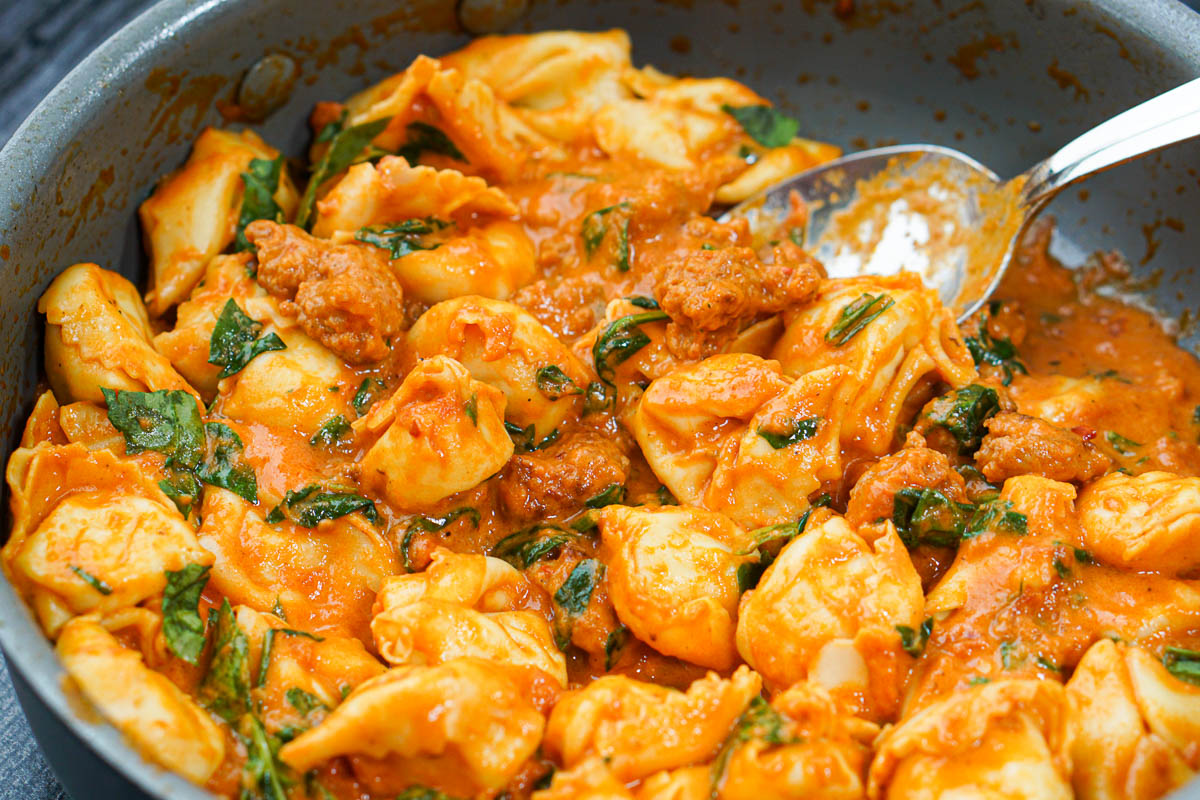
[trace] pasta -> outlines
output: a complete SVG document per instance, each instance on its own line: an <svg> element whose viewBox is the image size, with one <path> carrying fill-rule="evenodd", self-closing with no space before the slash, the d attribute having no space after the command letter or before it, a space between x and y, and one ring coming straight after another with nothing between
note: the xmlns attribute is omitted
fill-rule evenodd
<svg viewBox="0 0 1200 800"><path fill-rule="evenodd" d="M1101 294L1048 257L1048 226L1033 227L994 300L962 324L914 274L830 279L792 229L760 242L745 220L718 221L709 213L840 154L744 84L727 78L675 77L633 63L629 35L616 30L486 37L442 57L419 56L402 73L313 111L308 183L300 185L279 151L250 131L208 129L139 209L152 272L146 292L99 264L69 265L44 292L46 382L6 469L13 522L0 565L58 651L72 689L148 760L222 797L244 800L705 800L967 798L1154 800L1200 772L1200 367L1150 314Z"/></svg>

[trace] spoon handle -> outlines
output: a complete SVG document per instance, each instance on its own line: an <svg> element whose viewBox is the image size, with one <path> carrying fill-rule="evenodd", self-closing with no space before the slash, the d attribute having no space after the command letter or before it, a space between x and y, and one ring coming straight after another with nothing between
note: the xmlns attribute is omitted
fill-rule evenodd
<svg viewBox="0 0 1200 800"><path fill-rule="evenodd" d="M1063 188L1086 177L1166 146L1200 135L1200 77L1166 92L1121 113L1086 132L1026 172L1022 200L1029 212L1036 210Z"/></svg>

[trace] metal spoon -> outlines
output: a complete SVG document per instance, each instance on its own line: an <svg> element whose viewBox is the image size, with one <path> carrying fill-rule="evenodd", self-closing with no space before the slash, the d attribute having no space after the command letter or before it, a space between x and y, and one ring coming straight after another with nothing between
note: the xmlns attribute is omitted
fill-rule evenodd
<svg viewBox="0 0 1200 800"><path fill-rule="evenodd" d="M1200 135L1200 79L1195 79L1122 113L1088 131L1040 163L1008 181L1001 181L993 171L957 150L931 145L903 145L858 152L799 174L761 192L727 212L721 219L746 217L759 242L788 236L803 243L822 261L831 277L894 273L903 269L918 273L963 320L981 306L999 284L1024 225L1062 189L1089 176L1161 148Z"/></svg>

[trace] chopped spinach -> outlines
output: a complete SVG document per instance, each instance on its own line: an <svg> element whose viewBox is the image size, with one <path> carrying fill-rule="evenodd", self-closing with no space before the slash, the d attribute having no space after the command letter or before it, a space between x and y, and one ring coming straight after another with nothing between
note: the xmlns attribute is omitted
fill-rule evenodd
<svg viewBox="0 0 1200 800"><path fill-rule="evenodd" d="M336 519L354 512L361 512L371 523L378 524L380 520L374 502L354 492L337 488L326 488L315 483L298 490L288 490L282 502L269 512L266 518L267 523L275 524L286 519L301 527L312 528L324 521Z"/></svg>
<svg viewBox="0 0 1200 800"><path fill-rule="evenodd" d="M1121 456L1132 456L1136 455L1136 448L1141 447L1142 443L1137 442L1127 438L1113 431L1105 431L1105 438Z"/></svg>
<svg viewBox="0 0 1200 800"><path fill-rule="evenodd" d="M811 516L815 509L828 506L833 498L827 493L823 493L810 502L809 506L795 522L782 523L759 528L750 532L753 544L736 552L738 556L749 555L759 550L764 545L773 541L789 541L804 532Z"/></svg>
<svg viewBox="0 0 1200 800"><path fill-rule="evenodd" d="M860 297L843 307L836 321L825 334L825 340L834 346L839 347L847 343L870 323L893 305L894 301L889 295L882 293L875 295L863 293Z"/></svg>
<svg viewBox="0 0 1200 800"><path fill-rule="evenodd" d="M1016 348L1009 338L993 338L988 329L988 322L991 315L996 313L1000 306L999 301L993 301L989 306L989 310L981 314L977 337L965 337L965 343L977 366L984 364L999 367L1003 373L1002 385L1007 386L1011 383L1014 372L1027 375L1027 367L1020 361Z"/></svg>
<svg viewBox="0 0 1200 800"><path fill-rule="evenodd" d="M761 696L755 696L750 702L725 741L713 762L711 770L712 795L715 799L729 761L735 751L748 742L759 741L770 746L783 746L801 743L805 740L792 732L792 721L780 712L771 707Z"/></svg>
<svg viewBox="0 0 1200 800"><path fill-rule="evenodd" d="M415 785L405 789L397 796L395 800L457 800L457 798L452 797L440 791L424 786Z"/></svg>
<svg viewBox="0 0 1200 800"><path fill-rule="evenodd" d="M602 381L590 381L584 392L584 405L583 412L584 416L606 410L612 407L615 398L609 394L608 389Z"/></svg>
<svg viewBox="0 0 1200 800"><path fill-rule="evenodd" d="M288 788L295 783L288 767L277 757L283 742L281 738L268 733L260 720L255 715L247 713L243 716L238 728L239 737L246 748L247 757L244 768L244 783L240 798L244 800L288 800Z"/></svg>
<svg viewBox="0 0 1200 800"><path fill-rule="evenodd" d="M209 613L209 625L215 630L213 656L207 672L198 689L198 696L204 706L232 725L251 709L248 638L238 625L229 601L225 599L220 607Z"/></svg>
<svg viewBox="0 0 1200 800"><path fill-rule="evenodd" d="M240 371L254 358L263 353L287 349L285 343L273 332L260 337L263 325L249 317L231 297L224 306L211 335L208 363L223 367L218 377L226 378Z"/></svg>
<svg viewBox="0 0 1200 800"><path fill-rule="evenodd" d="M323 637L301 630L282 628L277 629L271 628L264 634L257 679L255 686L260 687L265 685L273 652L275 638L280 634L292 637L303 637L318 642L324 641Z"/></svg>
<svg viewBox="0 0 1200 800"><path fill-rule="evenodd" d="M481 520L480 512L473 507L462 507L451 511L441 517L432 517L418 516L411 519L405 530L400 547L403 564L406 570L410 572L414 571L410 556L410 548L414 537L419 534L437 532L442 530L460 518L466 518L474 528L478 528Z"/></svg>
<svg viewBox="0 0 1200 800"><path fill-rule="evenodd" d="M169 477L158 482L158 486L174 503L182 515L186 518L189 514L194 504L199 500L202 489L199 481L193 473L174 466L164 467Z"/></svg>
<svg viewBox="0 0 1200 800"><path fill-rule="evenodd" d="M762 427L757 428L757 434L765 440L774 449L778 450L815 436L823 419L815 416L801 419L794 419L789 421L789 430L778 432L769 431Z"/></svg>
<svg viewBox="0 0 1200 800"><path fill-rule="evenodd" d="M284 167L285 157L281 155L275 159L253 159L249 162L248 171L240 174L244 186L243 197L236 231L234 252L252 251L253 245L245 238L244 229L252 222L263 219L281 223L285 221L283 210L274 199L274 195L278 189Z"/></svg>
<svg viewBox="0 0 1200 800"><path fill-rule="evenodd" d="M305 229L311 228L317 193L320 186L358 161L370 144L389 124L391 116L345 128L346 113L340 119L325 126L317 138L317 142L329 142L329 148L314 167L297 213L296 224Z"/></svg>
<svg viewBox="0 0 1200 800"><path fill-rule="evenodd" d="M196 665L206 643L205 627L199 613L199 600L208 580L210 567L191 563L177 571L166 570L166 585L161 603L163 633L169 648L176 656L190 664Z"/></svg>
<svg viewBox="0 0 1200 800"><path fill-rule="evenodd" d="M503 538L491 548L489 555L502 559L519 569L527 569L538 561L556 552L559 547L574 541L582 541L580 536L555 525L542 523L523 529Z"/></svg>
<svg viewBox="0 0 1200 800"><path fill-rule="evenodd" d="M1200 651L1190 650L1178 647L1166 647L1162 657L1162 662L1169 673L1181 680L1194 685L1200 686Z"/></svg>
<svg viewBox="0 0 1200 800"><path fill-rule="evenodd" d="M625 486L615 483L610 485L600 492L587 500L583 503L587 508L596 509L611 505L623 503L625 496Z"/></svg>
<svg viewBox="0 0 1200 800"><path fill-rule="evenodd" d="M988 530L995 530L1024 536L1027 532L1027 518L1025 514L1011 510L1012 504L1008 501L1002 501L997 499L978 505L962 536L963 539L971 538Z"/></svg>
<svg viewBox="0 0 1200 800"><path fill-rule="evenodd" d="M581 237L583 241L586 257L590 259L600 247L607 235L609 228L607 217L611 213L628 209L631 205L626 201L594 211L585 216L581 225ZM617 252L616 265L620 271L629 271L629 250L628 233L629 221L628 216L623 215L617 227Z"/></svg>
<svg viewBox="0 0 1200 800"><path fill-rule="evenodd" d="M338 414L325 421L309 441L312 445L320 447L328 447L334 445L353 429L343 415Z"/></svg>
<svg viewBox="0 0 1200 800"><path fill-rule="evenodd" d="M945 547L956 547L963 536L969 521L976 510L975 506L950 500L945 494L936 489L906 487L895 492L892 519L901 540L909 550L922 545Z"/></svg>
<svg viewBox="0 0 1200 800"><path fill-rule="evenodd" d="M505 421L504 425L505 429L513 440L515 452L520 453L527 453L545 449L559 439L560 433L559 429L554 429L539 441L536 437L536 426L532 423L524 428L520 427L513 423Z"/></svg>
<svg viewBox="0 0 1200 800"><path fill-rule="evenodd" d="M377 378L367 377L361 382L352 400L355 411L361 418L377 399L379 393L386 385Z"/></svg>
<svg viewBox="0 0 1200 800"><path fill-rule="evenodd" d="M435 249L441 244L425 242L424 237L450 226L452 223L431 217L423 219L412 219L389 224L366 226L358 230L355 236L357 240L387 251L391 260L398 259L418 251Z"/></svg>
<svg viewBox="0 0 1200 800"><path fill-rule="evenodd" d="M76 565L70 565L69 569L79 577L93 589L103 595L112 595L113 589L109 584L87 571Z"/></svg>
<svg viewBox="0 0 1200 800"><path fill-rule="evenodd" d="M624 316L610 323L596 339L592 352L594 365L601 380L612 386L616 366L622 363L651 342L650 337L640 329L639 325L669 319L668 315L661 311L648 311L642 313Z"/></svg>
<svg viewBox="0 0 1200 800"><path fill-rule="evenodd" d="M536 384L540 392L550 400L557 400L565 396L583 394L583 390L557 365L548 365L538 369L535 375Z"/></svg>
<svg viewBox="0 0 1200 800"><path fill-rule="evenodd" d="M604 668L606 672L612 669L620 657L621 652L628 642L629 638L629 630L626 626L622 624L610 632L606 638L604 651L605 655Z"/></svg>
<svg viewBox="0 0 1200 800"><path fill-rule="evenodd" d="M915 658L920 657L924 651L927 642L932 632L933 624L933 617L926 617L917 630L909 626L896 624L895 628L901 637L901 646L907 653Z"/></svg>
<svg viewBox="0 0 1200 800"><path fill-rule="evenodd" d="M658 301L651 297L640 295L636 295L625 298L630 304L643 309L655 310L660 308Z"/></svg>
<svg viewBox="0 0 1200 800"><path fill-rule="evenodd" d="M597 582L603 573L603 565L595 559L587 559L577 564L554 595L554 602L572 617L582 615L589 604Z"/></svg>
<svg viewBox="0 0 1200 800"><path fill-rule="evenodd" d="M208 484L229 490L251 503L257 503L257 478L252 466L244 460L242 442L237 433L223 423L211 422L205 424L205 457L197 468L197 476Z"/></svg>
<svg viewBox="0 0 1200 800"><path fill-rule="evenodd" d="M423 152L430 152L446 156L462 162L467 163L468 159L446 134L442 130L430 124L415 120L407 125L406 130L408 137L406 142L396 153L405 158L410 164L415 165Z"/></svg>
<svg viewBox="0 0 1200 800"><path fill-rule="evenodd" d="M966 387L955 390L934 400L925 416L929 422L948 431L957 441L960 455L969 455L977 450L986 434L985 421L999 411L999 396L993 388L972 384Z"/></svg>
<svg viewBox="0 0 1200 800"><path fill-rule="evenodd" d="M124 436L127 452L134 454L149 450L160 452L168 456L167 464L193 470L204 454L204 432L197 400L190 394L181 390L163 390L152 392L120 391L102 388L109 420Z"/></svg>
<svg viewBox="0 0 1200 800"><path fill-rule="evenodd" d="M668 487L664 485L659 487L655 494L656 499L661 506L668 506L679 505L678 501Z"/></svg>
<svg viewBox="0 0 1200 800"><path fill-rule="evenodd" d="M751 138L763 147L774 148L788 145L797 135L799 130L799 122L771 106L765 105L749 105L736 107L728 104L722 104L722 110L734 118Z"/></svg>

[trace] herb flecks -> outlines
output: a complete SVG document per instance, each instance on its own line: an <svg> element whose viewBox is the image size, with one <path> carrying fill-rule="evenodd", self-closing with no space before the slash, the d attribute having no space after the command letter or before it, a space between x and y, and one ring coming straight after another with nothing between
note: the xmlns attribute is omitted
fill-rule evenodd
<svg viewBox="0 0 1200 800"><path fill-rule="evenodd" d="M821 417L813 417L789 420L787 429L782 431L770 431L761 426L757 430L757 434L765 440L774 449L779 450L801 441L809 439L816 435L822 421Z"/></svg>

